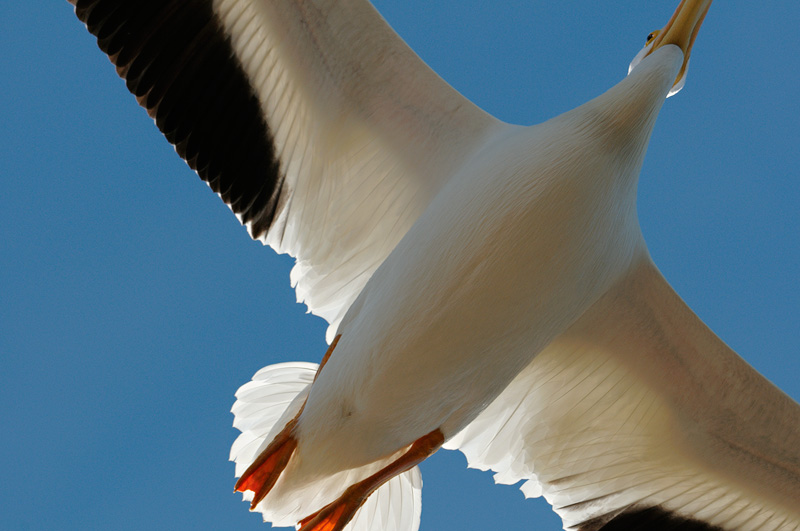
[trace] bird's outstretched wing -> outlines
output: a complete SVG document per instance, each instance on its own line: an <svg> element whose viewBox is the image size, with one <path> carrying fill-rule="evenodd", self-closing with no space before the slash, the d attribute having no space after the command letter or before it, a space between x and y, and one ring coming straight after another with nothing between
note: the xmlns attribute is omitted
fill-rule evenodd
<svg viewBox="0 0 800 531"><path fill-rule="evenodd" d="M679 298L647 257L591 308L569 330L545 349L479 417L445 446L462 449L472 467L496 470L496 481L510 484L525 479L522 489L529 496L544 495L563 519L565 529L594 530L663 529L800 530L800 406L759 374L713 334Z"/></svg>
<svg viewBox="0 0 800 531"><path fill-rule="evenodd" d="M292 277L299 299L332 324L329 335L377 266L385 259L472 147L479 143L497 122L447 85L410 50L366 0L70 0L129 88L183 158L229 206L254 237L298 258Z"/></svg>

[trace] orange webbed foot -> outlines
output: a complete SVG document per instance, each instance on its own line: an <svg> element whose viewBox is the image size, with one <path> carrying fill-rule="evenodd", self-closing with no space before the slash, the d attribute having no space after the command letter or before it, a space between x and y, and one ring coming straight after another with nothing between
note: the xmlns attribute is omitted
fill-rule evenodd
<svg viewBox="0 0 800 531"><path fill-rule="evenodd" d="M299 531L339 531L345 527L353 517L362 504L366 501L366 496L349 496L347 491L344 496L315 513L304 519L299 524Z"/></svg>
<svg viewBox="0 0 800 531"><path fill-rule="evenodd" d="M253 491L254 495L250 509L254 510L256 506L270 491L287 465L297 446L297 442L293 435L293 430L297 422L297 417L286 425L270 444L247 469L238 480L235 486L235 492Z"/></svg>
<svg viewBox="0 0 800 531"><path fill-rule="evenodd" d="M395 461L371 476L349 487L342 496L319 511L302 520L298 525L300 531L341 531L349 522L371 494L392 478L412 468L435 452L444 443L444 437L441 430L437 429L414 442L407 452Z"/></svg>

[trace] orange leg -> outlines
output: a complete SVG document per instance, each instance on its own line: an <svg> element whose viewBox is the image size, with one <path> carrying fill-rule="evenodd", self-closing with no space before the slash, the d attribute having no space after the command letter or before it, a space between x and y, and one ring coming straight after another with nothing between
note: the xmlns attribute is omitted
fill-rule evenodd
<svg viewBox="0 0 800 531"><path fill-rule="evenodd" d="M346 489L342 496L316 513L306 518L299 523L300 531L339 531L345 527L368 497L381 486L394 477L412 468L438 450L444 442L444 435L437 429L415 441L406 453L383 469Z"/></svg>
<svg viewBox="0 0 800 531"><path fill-rule="evenodd" d="M253 510L256 506L270 491L287 465L297 446L297 442L294 436L294 430L305 405L304 403L295 417L290 421L286 425L273 440L269 445L247 469L236 483L234 492L244 492L249 490L255 493L250 509ZM315 375L314 382L339 341L341 335L337 335L324 356Z"/></svg>
<svg viewBox="0 0 800 531"><path fill-rule="evenodd" d="M326 363L329 359L333 351L338 343L340 338L341 338L341 334L337 334L331 344L327 350L320 363L316 374L315 375L314 380L315 382L322 370Z"/></svg>

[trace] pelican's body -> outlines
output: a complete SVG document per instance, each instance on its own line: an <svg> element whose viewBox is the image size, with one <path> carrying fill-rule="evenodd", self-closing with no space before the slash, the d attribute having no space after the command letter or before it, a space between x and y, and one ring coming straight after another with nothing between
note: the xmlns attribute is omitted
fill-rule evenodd
<svg viewBox="0 0 800 531"><path fill-rule="evenodd" d="M636 185L650 135L665 98L683 87L691 47L711 0L683 0L670 21L634 59L629 76L601 96L543 124L526 128L502 123L470 104L426 68L365 1L170 0L144 8L102 0L76 0L76 10L175 148L232 209L254 237L299 259L291 277L300 299L329 322L330 347L319 367L300 363L265 367L237 393L235 425L243 432L230 451L240 477L236 487L269 522L315 531L416 530L419 524L419 463L442 446L463 450L472 466L495 469L498 482L519 482L527 495L545 495L569 529L674 528L689 525L788 531L800 529L800 407L756 373L697 319L658 273L649 256L636 213Z"/></svg>
<svg viewBox="0 0 800 531"><path fill-rule="evenodd" d="M319 469L334 463L345 468L362 465L397 451L440 425L448 438L463 429L553 338L560 334L637 262L648 258L636 215L636 183L652 125L684 57L677 47L669 47L606 94L562 116L530 128L501 125L465 158L443 189L367 283L338 328L342 340L312 389L299 425L299 453L310 468Z"/></svg>

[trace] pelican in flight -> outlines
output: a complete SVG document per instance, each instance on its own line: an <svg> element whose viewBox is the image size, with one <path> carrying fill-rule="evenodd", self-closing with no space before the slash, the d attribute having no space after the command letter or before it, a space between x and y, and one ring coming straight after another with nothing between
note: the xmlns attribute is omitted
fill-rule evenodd
<svg viewBox="0 0 800 531"><path fill-rule="evenodd" d="M266 366L236 392L234 425L242 432L231 449L240 491L266 521L310 531L413 531L419 528L421 478L417 465L441 447L462 450L471 466L494 471L498 483L519 483L527 496L545 496L568 529L584 531L642 529L800 530L800 407L747 364L700 321L667 283L651 260L639 226L636 209L637 180L654 123L665 99L684 86L691 49L712 0L683 0L662 30L651 33L625 79L584 105L531 128L511 125L489 116L451 88L413 53L366 0L72 0L77 14L174 148L235 214L253 238L297 259L290 278L299 300L328 322L328 348L319 365L300 362Z"/></svg>

